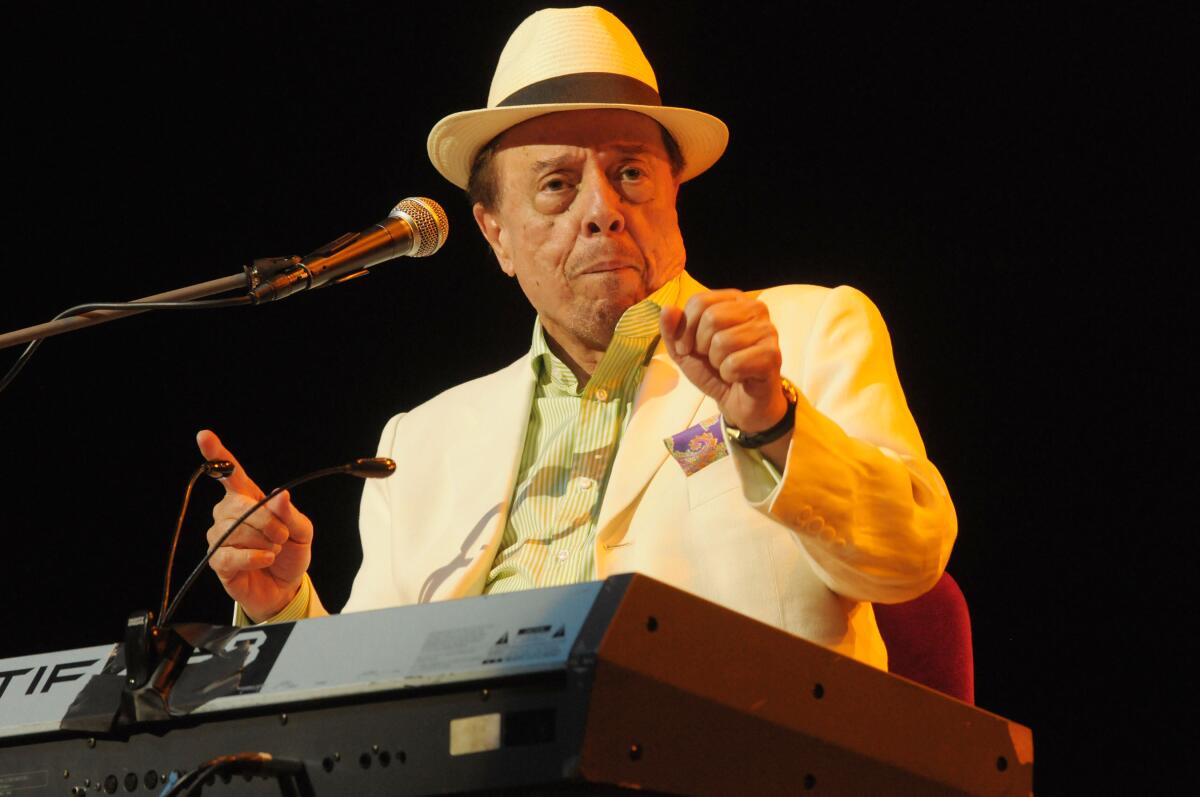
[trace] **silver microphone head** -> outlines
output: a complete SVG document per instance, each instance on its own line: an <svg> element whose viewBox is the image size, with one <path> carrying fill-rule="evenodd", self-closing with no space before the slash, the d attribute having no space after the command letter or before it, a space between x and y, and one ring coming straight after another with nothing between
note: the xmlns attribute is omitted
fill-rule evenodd
<svg viewBox="0 0 1200 797"><path fill-rule="evenodd" d="M406 221L412 229L413 241L413 249L408 255L414 257L423 257L431 255L438 251L447 239L449 230L448 218L442 207L434 200L423 197L410 197L399 202L389 214L389 218L400 218Z"/></svg>

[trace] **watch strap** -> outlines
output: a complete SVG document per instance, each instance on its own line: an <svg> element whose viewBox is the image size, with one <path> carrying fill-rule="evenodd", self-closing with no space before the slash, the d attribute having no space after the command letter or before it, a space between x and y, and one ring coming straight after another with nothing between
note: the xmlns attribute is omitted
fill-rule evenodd
<svg viewBox="0 0 1200 797"><path fill-rule="evenodd" d="M787 401L787 408L784 415L776 424L769 428L755 433L745 433L726 422L726 428L730 433L729 437L742 448L754 449L775 441L787 434L794 426L796 410L799 394L795 386L787 378L781 378L781 384L782 390Z"/></svg>

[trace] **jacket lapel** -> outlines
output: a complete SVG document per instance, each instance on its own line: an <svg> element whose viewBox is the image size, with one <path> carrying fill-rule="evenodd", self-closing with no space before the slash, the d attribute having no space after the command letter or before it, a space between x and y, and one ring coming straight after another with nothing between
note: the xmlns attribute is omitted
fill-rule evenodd
<svg viewBox="0 0 1200 797"><path fill-rule="evenodd" d="M481 403L465 409L463 421L469 420L472 432L466 436L467 446L456 458L460 466L461 484L469 485L470 497L462 502L461 516L455 524L456 531L466 536L453 538L462 543L458 551L446 550L448 560L441 579L432 577L421 590L420 602L464 597L481 594L501 539L507 518L526 433L535 381L527 355L495 375L495 380L486 386Z"/></svg>
<svg viewBox="0 0 1200 797"><path fill-rule="evenodd" d="M427 583L419 600L440 600L481 594L504 531L525 439L535 381L527 355L495 375L495 381L487 386L485 403L474 409L474 434L462 458L464 483L473 485L472 494L484 498L489 508L480 515L480 502L467 500L470 510L460 521L466 538L452 563L438 583ZM638 391L612 469L597 525L597 541L603 543L622 526L614 521L645 488L669 454L662 440L691 425L705 395L684 376L660 340ZM678 302L680 307L694 294L708 290L684 272ZM478 458L478 451L494 452L494 456Z"/></svg>
<svg viewBox="0 0 1200 797"><path fill-rule="evenodd" d="M613 522L645 488L669 454L663 440L689 426L705 396L685 376L668 353L660 340L635 398L629 423L623 435L608 483L597 526L597 541L604 544L622 525ZM684 272L677 304L682 307L691 295L708 290Z"/></svg>

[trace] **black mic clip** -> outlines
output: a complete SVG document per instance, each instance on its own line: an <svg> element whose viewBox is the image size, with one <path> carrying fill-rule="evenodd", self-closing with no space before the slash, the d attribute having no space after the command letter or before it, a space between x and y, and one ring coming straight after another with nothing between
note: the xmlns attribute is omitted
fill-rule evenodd
<svg viewBox="0 0 1200 797"><path fill-rule="evenodd" d="M362 233L348 232L303 257L298 256L255 259L251 265L245 267L248 293L255 302L280 298L298 290L297 285L306 286L312 282L313 275L306 264L331 257L362 237ZM368 274L367 268L359 268L338 276L327 283L322 282L314 287L340 284ZM271 281L280 276L286 277L288 282L274 285Z"/></svg>
<svg viewBox="0 0 1200 797"><path fill-rule="evenodd" d="M243 268L246 278L248 292L252 291L265 281L269 281L277 275L300 264L301 258L295 255L288 257L279 257L259 258Z"/></svg>

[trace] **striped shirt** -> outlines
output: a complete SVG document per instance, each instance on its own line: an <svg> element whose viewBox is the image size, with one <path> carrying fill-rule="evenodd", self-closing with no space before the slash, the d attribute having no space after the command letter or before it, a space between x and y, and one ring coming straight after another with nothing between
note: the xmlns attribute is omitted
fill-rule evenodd
<svg viewBox="0 0 1200 797"><path fill-rule="evenodd" d="M490 594L574 583L594 579L594 540L598 517L618 445L629 419L634 398L659 337L659 317L662 307L676 304L680 290L679 275L623 314L615 329L611 343L585 385L581 387L570 369L549 349L539 320L535 321L531 357L536 383L525 441L505 530L483 592Z"/></svg>
<svg viewBox="0 0 1200 797"><path fill-rule="evenodd" d="M549 350L539 320L535 320L531 357L536 383L527 432L509 514L499 550L483 592L501 593L594 579L594 539L598 517L613 461L647 364L657 344L661 308L680 301L681 274L623 313L606 353L582 390L570 369ZM313 589L306 572L297 595L279 613L261 622L286 622L306 617ZM235 625L248 625L255 622L235 603Z"/></svg>

